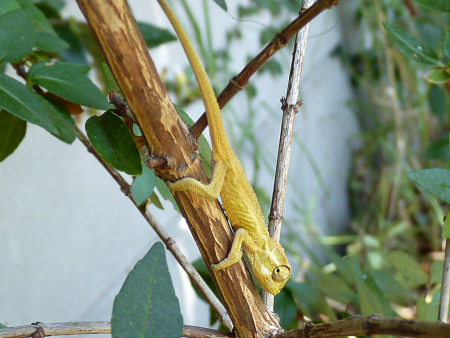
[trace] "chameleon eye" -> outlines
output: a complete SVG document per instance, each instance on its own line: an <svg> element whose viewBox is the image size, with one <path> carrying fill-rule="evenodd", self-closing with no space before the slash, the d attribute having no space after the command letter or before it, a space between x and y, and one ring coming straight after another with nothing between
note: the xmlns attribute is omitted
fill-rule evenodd
<svg viewBox="0 0 450 338"><path fill-rule="evenodd" d="M289 278L290 274L290 268L286 266L278 266L273 270L272 275L272 279L276 282L281 282L285 281Z"/></svg>

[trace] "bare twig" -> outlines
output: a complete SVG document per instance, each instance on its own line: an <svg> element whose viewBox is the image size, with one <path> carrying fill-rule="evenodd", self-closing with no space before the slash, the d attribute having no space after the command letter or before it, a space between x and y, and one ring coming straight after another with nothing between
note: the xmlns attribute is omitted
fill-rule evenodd
<svg viewBox="0 0 450 338"><path fill-rule="evenodd" d="M438 320L442 322L447 323L449 305L450 287L450 240L448 237L445 242L445 253L443 273L441 291L439 310ZM450 216L450 212L449 211L447 218Z"/></svg>
<svg viewBox="0 0 450 338"><path fill-rule="evenodd" d="M297 34L292 60L286 98L282 98L282 105L283 113L276 169L271 208L269 216L269 230L270 236L280 240L281 224L283 217L283 211L287 181L292 140L295 117L300 105L298 101L299 88L308 32L310 24L306 24ZM274 296L267 292L263 291L262 295L265 306L269 311L273 311L274 301ZM301 12L303 12L312 6L314 0L304 0L302 6Z"/></svg>
<svg viewBox="0 0 450 338"><path fill-rule="evenodd" d="M37 322L30 325L11 327L0 329L0 338L20 338L27 337L40 338L48 336L68 335L87 334L111 334L111 326L110 322L104 321L99 321L97 322L65 322L44 324L44 323Z"/></svg>
<svg viewBox="0 0 450 338"><path fill-rule="evenodd" d="M72 322L50 323L46 324L38 322L30 325L20 326L0 329L0 338L26 338L24 337L40 338L48 336L75 335L84 334L111 334L111 326L110 322L102 321L97 322ZM233 334L206 328L185 325L183 329L183 337L194 337L198 338L207 337L214 337L223 338L234 337Z"/></svg>
<svg viewBox="0 0 450 338"><path fill-rule="evenodd" d="M318 338L338 337L349 336L369 336L382 334L389 335L394 335L411 337L438 338L450 337L450 325L445 323L435 322L416 321L396 318L385 318L379 315L374 315L367 317L363 317L357 316L351 317L335 322L319 324L306 324L304 329L300 329L289 331L272 336L275 337Z"/></svg>
<svg viewBox="0 0 450 338"><path fill-rule="evenodd" d="M131 187L119 173L115 169L110 166L96 153L87 137L83 134L77 126L77 130L80 141L84 144L88 151L92 153L119 185L122 192L129 198L156 233L160 239L164 242L167 248L172 254L188 275L192 281L218 315L220 323L223 323L231 332L233 329L233 325L224 307L185 256L175 242L147 209L145 205L141 207L136 204L131 194Z"/></svg>
<svg viewBox="0 0 450 338"><path fill-rule="evenodd" d="M438 322L430 322L409 320L397 318L385 318L379 315L373 315L368 317L356 316L350 317L343 320L328 323L316 324L307 323L303 329L293 330L271 336L282 338L292 337L301 338L317 338L351 336L369 336L382 334L412 337L426 337L441 338L450 337L450 324ZM48 336L86 334L111 334L111 328L110 322L74 322L52 323L46 324L38 322L30 325L20 326L0 329L0 338L23 338L27 337L40 338ZM223 338L234 337L234 334L205 328L185 325L183 329L183 337L209 338L216 337Z"/></svg>
<svg viewBox="0 0 450 338"><path fill-rule="evenodd" d="M246 86L251 76L265 64L270 58L274 54L279 50L286 46L288 41L302 28L314 18L323 11L334 6L338 3L338 0L319 0L307 10L303 12L292 22L274 37L259 54L250 61L239 74L232 78L226 87L217 98L220 108L223 108L231 99L236 94ZM195 138L198 138L207 125L207 121L205 113L204 113L191 128L191 132Z"/></svg>

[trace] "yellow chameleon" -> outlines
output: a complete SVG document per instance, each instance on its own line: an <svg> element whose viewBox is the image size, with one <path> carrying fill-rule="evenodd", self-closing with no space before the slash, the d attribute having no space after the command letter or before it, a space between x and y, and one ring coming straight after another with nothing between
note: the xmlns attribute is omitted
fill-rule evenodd
<svg viewBox="0 0 450 338"><path fill-rule="evenodd" d="M240 260L242 256L242 248L246 255L252 271L264 290L274 295L280 292L290 277L291 269L283 248L278 241L270 237L263 216L259 203L242 167L229 142L216 97L203 66L186 33L172 11L164 0L157 0L169 19L179 38L191 65L199 86L206 112L212 143L213 173L210 183L206 185L192 178L184 178L171 184L169 188L173 191L191 191L210 199L217 199L220 195L228 217L235 231L231 249L226 258L211 266L214 271L226 268Z"/></svg>

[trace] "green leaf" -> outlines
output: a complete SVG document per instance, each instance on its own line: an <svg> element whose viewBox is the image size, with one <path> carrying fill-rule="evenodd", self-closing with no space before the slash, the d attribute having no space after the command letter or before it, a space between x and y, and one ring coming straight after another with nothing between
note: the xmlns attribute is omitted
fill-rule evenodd
<svg viewBox="0 0 450 338"><path fill-rule="evenodd" d="M211 177L212 173L212 165L211 167L212 159L212 151L210 145L202 133L198 139L199 152L205 172L208 177ZM178 105L174 104L177 110L181 117L184 121L189 127L193 126L194 122L186 112Z"/></svg>
<svg viewBox="0 0 450 338"><path fill-rule="evenodd" d="M450 170L448 169L432 168L434 169L426 169L408 172L408 177L417 184L423 188L430 193L443 200L448 203L450 203Z"/></svg>
<svg viewBox="0 0 450 338"><path fill-rule="evenodd" d="M19 61L30 53L35 43L35 35L32 24L32 12L28 9L19 10L11 11L0 17L0 61L5 62L12 62Z"/></svg>
<svg viewBox="0 0 450 338"><path fill-rule="evenodd" d="M447 112L447 104L446 93L442 87L437 85L431 85L429 89L428 96L428 100L431 111L434 115L442 119L446 116Z"/></svg>
<svg viewBox="0 0 450 338"><path fill-rule="evenodd" d="M102 62L102 70L105 80L106 86L109 93L112 89L113 90L117 93L123 98L124 96L111 71L109 67L106 62Z"/></svg>
<svg viewBox="0 0 450 338"><path fill-rule="evenodd" d="M13 152L18 146L23 139L25 135L26 131L26 121L20 119L4 110L0 110L0 161L2 161Z"/></svg>
<svg viewBox="0 0 450 338"><path fill-rule="evenodd" d="M157 194L153 191L149 198L151 204L155 206L159 209L164 210L164 208Z"/></svg>
<svg viewBox="0 0 450 338"><path fill-rule="evenodd" d="M213 0L214 2L226 12L227 12L227 6L225 0Z"/></svg>
<svg viewBox="0 0 450 338"><path fill-rule="evenodd" d="M328 297L333 299L344 304L350 303L350 302L355 300L355 294L354 292L343 279L333 274L321 274L318 278L314 283L319 290Z"/></svg>
<svg viewBox="0 0 450 338"><path fill-rule="evenodd" d="M162 198L171 202L175 210L176 210L179 212L180 212L179 208L172 194L167 186L161 179L157 177L156 182L156 187Z"/></svg>
<svg viewBox="0 0 450 338"><path fill-rule="evenodd" d="M5 14L11 11L15 10L20 9L20 7L16 0L2 0L0 3L0 16Z"/></svg>
<svg viewBox="0 0 450 338"><path fill-rule="evenodd" d="M417 318L418 320L429 321L436 321L436 318L438 318L438 310L435 304L434 305L432 300L431 302L427 301L424 296L419 296L416 303L417 311Z"/></svg>
<svg viewBox="0 0 450 338"><path fill-rule="evenodd" d="M67 143L73 142L75 135L74 122L67 111L58 109L51 103L42 97L26 87L22 83L3 74L0 74L0 107L6 110L10 113L22 119L34 124L38 125L62 140Z"/></svg>
<svg viewBox="0 0 450 338"><path fill-rule="evenodd" d="M297 309L296 305L294 301L288 292L284 288L275 298L274 311L279 315L280 321L281 326L285 329L289 328L296 320L297 313Z"/></svg>
<svg viewBox="0 0 450 338"><path fill-rule="evenodd" d="M133 338L140 337L181 337L183 329L183 320L180 311L179 303L174 291L172 281L168 269L165 257L164 248L160 242L154 244L147 254L139 261L128 275L119 293L114 300L111 323L112 337L129 337Z"/></svg>
<svg viewBox="0 0 450 338"><path fill-rule="evenodd" d="M448 135L447 137L446 135L431 143L424 152L423 156L428 159L436 159L440 160L444 162L446 161L450 161L450 157L449 144Z"/></svg>
<svg viewBox="0 0 450 338"><path fill-rule="evenodd" d="M81 42L79 38L74 32L72 28L72 23L70 20L69 23L64 22L62 23L55 23L54 28L58 36L69 44L69 48L64 50L60 52L60 56L62 60L67 61L74 62L82 64L87 64L88 62L85 55L85 46Z"/></svg>
<svg viewBox="0 0 450 338"><path fill-rule="evenodd" d="M449 12L450 10L450 1L446 0L416 0L419 4L425 7L436 10L441 11Z"/></svg>
<svg viewBox="0 0 450 338"><path fill-rule="evenodd" d="M145 166L143 166L142 174L134 179L131 192L134 200L137 205L141 205L150 197L153 192L155 185L156 181L156 177L153 170L151 170Z"/></svg>
<svg viewBox="0 0 450 338"><path fill-rule="evenodd" d="M95 150L103 159L106 162L118 170L123 171L131 175L140 175L142 171L140 156L133 137L121 118L109 111L100 116L93 116L88 119L85 127L89 138Z"/></svg>
<svg viewBox="0 0 450 338"><path fill-rule="evenodd" d="M450 75L445 69L441 69L436 68L432 69L431 69L426 79L429 83L438 84L444 84L448 81L450 80Z"/></svg>
<svg viewBox="0 0 450 338"><path fill-rule="evenodd" d="M404 285L399 281L389 272L381 270L377 270L372 272L373 278L380 290L389 298L398 300L402 301L409 300L414 300L416 296Z"/></svg>
<svg viewBox="0 0 450 338"><path fill-rule="evenodd" d="M408 254L400 250L396 250L389 253L386 257L386 261L392 265L396 271L398 271L402 276L416 284L421 285L426 284L428 280L428 276L419 264Z"/></svg>
<svg viewBox="0 0 450 338"><path fill-rule="evenodd" d="M105 96L92 82L86 75L81 73L66 63L47 64L42 62L33 65L28 73L27 80L43 87L47 89L51 92L63 98L76 103L82 105L99 109L108 109L112 108Z"/></svg>
<svg viewBox="0 0 450 338"><path fill-rule="evenodd" d="M165 29L159 28L153 25L146 23L139 22L138 27L140 30L146 43L148 48L153 48L168 42L175 41L176 37L169 31Z"/></svg>
<svg viewBox="0 0 450 338"><path fill-rule="evenodd" d="M0 74L0 107L6 110L12 114L31 123L35 124L42 127L52 133L57 134L58 130L49 114L50 114L43 105L39 95L32 91L16 80L3 74Z"/></svg>
<svg viewBox="0 0 450 338"><path fill-rule="evenodd" d="M52 34L44 32L37 32L36 35L36 47L41 50L46 52L55 53L59 52L68 48L69 48L69 44L54 34Z"/></svg>
<svg viewBox="0 0 450 338"><path fill-rule="evenodd" d="M433 283L438 284L442 283L442 278L444 265L444 261L440 260L434 260L431 265L431 275L430 282Z"/></svg>
<svg viewBox="0 0 450 338"><path fill-rule="evenodd" d="M67 143L70 144L75 140L76 135L75 127L75 123L70 114L60 103L45 99L39 95L38 98L45 108L53 112L50 116L56 127L58 131L57 133L53 133L54 136Z"/></svg>
<svg viewBox="0 0 450 338"><path fill-rule="evenodd" d="M304 314L311 318L315 318L314 314L317 313L324 314L330 318L330 320L335 320L336 318L334 311L330 307L327 302L326 299L315 286L307 283L297 282L289 280L286 285L286 289L291 292L297 304Z"/></svg>
<svg viewBox="0 0 450 338"><path fill-rule="evenodd" d="M450 30L446 32L443 43L443 53L448 63L450 60ZM448 1L446 2L450 4L450 1Z"/></svg>
<svg viewBox="0 0 450 338"><path fill-rule="evenodd" d="M416 62L428 65L442 66L441 62L434 51L422 41L409 34L409 33L401 29L395 27L388 23L383 23L384 26L388 34L398 49L406 56L416 61Z"/></svg>

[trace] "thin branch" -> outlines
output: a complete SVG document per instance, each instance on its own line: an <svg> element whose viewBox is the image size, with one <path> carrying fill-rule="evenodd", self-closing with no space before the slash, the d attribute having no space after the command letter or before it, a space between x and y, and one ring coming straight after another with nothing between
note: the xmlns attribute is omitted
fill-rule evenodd
<svg viewBox="0 0 450 338"><path fill-rule="evenodd" d="M275 53L286 46L288 41L302 28L314 18L323 11L334 6L338 3L338 0L318 0L314 5L307 10L303 12L292 22L280 32L275 35L271 42L255 57L247 64L239 74L232 78L226 87L217 98L220 108L223 108L231 99L236 94L246 86L251 76L263 66L270 58ZM205 113L204 113L191 128L191 132L195 138L199 137L207 125L207 119Z"/></svg>
<svg viewBox="0 0 450 338"><path fill-rule="evenodd" d="M366 317L355 316L331 323L316 324L306 323L304 329L300 329L289 331L275 335L272 337L283 338L291 337L302 338L325 338L332 337L355 336L390 335L394 335L411 337L438 338L450 337L450 324L438 322L430 322L409 320L397 318L385 318L379 315L374 315Z"/></svg>
<svg viewBox="0 0 450 338"><path fill-rule="evenodd" d="M209 287L204 281L196 270L188 260L176 243L168 234L165 230L155 219L145 206L138 206L132 197L130 185L125 180L117 171L106 163L95 151L87 138L78 127L76 127L80 140L85 146L89 152L93 154L96 158L119 185L122 192L127 196L140 212L147 222L151 226L158 236L165 244L167 248L172 254L185 271L201 293L217 314L220 322L231 331L233 330L233 325L224 307Z"/></svg>
<svg viewBox="0 0 450 338"><path fill-rule="evenodd" d="M282 98L282 104L283 114L278 153L271 208L269 215L269 230L270 236L280 240L281 226L283 216L283 212L288 175L289 164L295 117L300 105L298 101L299 89L308 32L309 28L309 23L298 32L295 43L292 59L291 68L288 84L286 98ZM264 304L269 311L273 311L274 301L274 296L267 292L263 291L262 295ZM305 11L312 6L314 0L304 0L302 6L301 12Z"/></svg>
<svg viewBox="0 0 450 338"><path fill-rule="evenodd" d="M448 237L445 242L445 254L443 272L441 291L439 310L438 320L442 322L447 323L448 315L449 304L450 290L450 240ZM447 215L447 218L450 217L450 211Z"/></svg>
<svg viewBox="0 0 450 338"><path fill-rule="evenodd" d="M271 337L282 338L292 337L301 338L317 338L351 336L394 335L412 337L421 337L446 338L450 337L450 324L439 322L430 322L409 320L397 318L385 318L379 315L373 315L368 317L356 316L350 317L343 320L328 323L316 324L306 323L304 329L297 329L274 335ZM0 338L23 338L27 337L40 338L47 336L87 334L111 334L111 328L110 322L74 322L52 323L46 324L37 322L30 325L13 327L0 329ZM185 325L183 329L183 337L209 338L216 337L223 338L234 337L234 334L205 328Z"/></svg>
<svg viewBox="0 0 450 338"><path fill-rule="evenodd" d="M30 325L12 327L0 329L0 338L26 338L24 337L40 338L48 336L75 335L84 334L111 334L111 326L110 322L104 321L99 321L97 322L72 322L50 323L46 324L38 322ZM234 337L233 334L211 329L193 326L185 325L183 329L183 337L194 337L199 338L214 337L223 338Z"/></svg>

